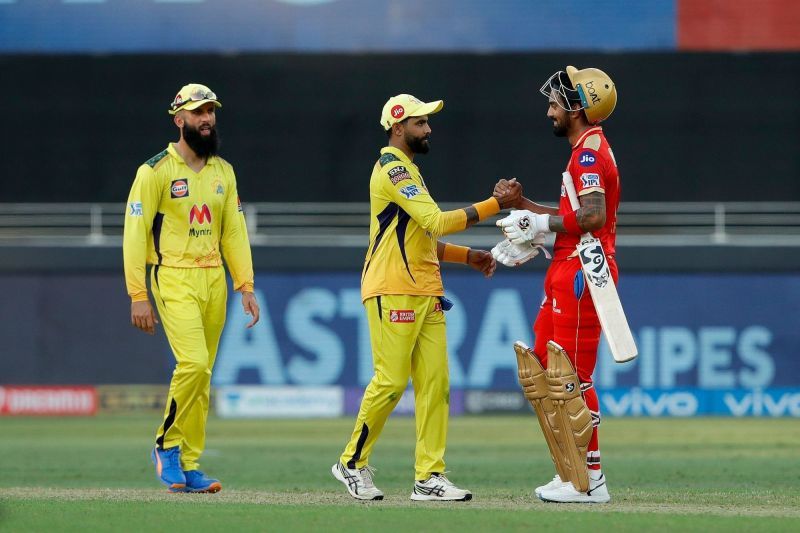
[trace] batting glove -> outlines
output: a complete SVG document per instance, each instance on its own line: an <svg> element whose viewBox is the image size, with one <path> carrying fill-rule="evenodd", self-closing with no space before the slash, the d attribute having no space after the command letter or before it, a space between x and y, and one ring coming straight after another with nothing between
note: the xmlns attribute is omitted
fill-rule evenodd
<svg viewBox="0 0 800 533"><path fill-rule="evenodd" d="M549 228L549 221L550 215L542 214L535 214L527 210L514 210L506 217L497 221L496 225L501 228L508 240L515 244L522 244L532 242L538 234L552 232Z"/></svg>
<svg viewBox="0 0 800 533"><path fill-rule="evenodd" d="M520 244L516 244L506 239L498 243L491 251L495 260L507 266L512 267L518 266L534 258L542 251L549 260L552 257L543 245L545 240L544 234L540 234L535 237L533 241Z"/></svg>

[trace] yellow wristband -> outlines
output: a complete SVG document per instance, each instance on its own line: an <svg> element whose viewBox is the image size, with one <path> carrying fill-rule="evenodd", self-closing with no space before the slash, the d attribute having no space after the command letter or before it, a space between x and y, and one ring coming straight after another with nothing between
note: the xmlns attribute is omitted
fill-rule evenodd
<svg viewBox="0 0 800 533"><path fill-rule="evenodd" d="M471 248L448 243L445 243L445 246L443 254L442 261L467 264L468 254Z"/></svg>
<svg viewBox="0 0 800 533"><path fill-rule="evenodd" d="M484 220L489 217L496 215L500 212L500 205L497 199L493 197L489 198L489 199L473 204L478 213L478 216L480 221Z"/></svg>

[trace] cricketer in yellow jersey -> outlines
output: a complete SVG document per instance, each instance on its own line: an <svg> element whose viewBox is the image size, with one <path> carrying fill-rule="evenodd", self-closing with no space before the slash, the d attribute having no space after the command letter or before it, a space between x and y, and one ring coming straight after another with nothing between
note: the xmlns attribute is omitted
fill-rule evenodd
<svg viewBox="0 0 800 533"><path fill-rule="evenodd" d="M370 179L371 224L369 245L362 274L362 298L368 320L375 373L364 394L353 433L340 458L332 467L332 475L345 485L351 496L364 500L381 500L384 494L374 485L368 459L386 421L405 390L410 376L414 387L416 426L415 483L411 500L471 500L471 491L458 488L444 476L445 468L444 456L449 412L449 385L444 311L450 303L445 299L440 272L440 261L466 263L490 278L497 266L490 253L437 241L440 236L462 231L517 201L522 188L512 180L503 194L461 209L442 212L428 191L414 157L428 152L430 133L429 116L443 109L443 101L425 103L407 93L389 99L384 106L380 121L389 138L388 146L382 149Z"/></svg>
<svg viewBox="0 0 800 533"><path fill-rule="evenodd" d="M146 283L146 264L151 265L151 289L163 326L176 360L163 421L157 432L152 458L159 478L173 492L218 492L222 485L199 470L198 460L204 448L211 375L226 314L227 286L223 264L223 256L232 277L234 289L241 292L244 312L252 316L249 328L259 320L259 308L253 292L253 272L250 246L232 166L217 155L216 108L222 106L216 96L207 86L192 83L181 88L171 105L169 112L180 132L180 139L140 166L130 192L125 220L123 247L126 284L131 300L131 321L134 326L152 335L159 321L148 298Z"/></svg>

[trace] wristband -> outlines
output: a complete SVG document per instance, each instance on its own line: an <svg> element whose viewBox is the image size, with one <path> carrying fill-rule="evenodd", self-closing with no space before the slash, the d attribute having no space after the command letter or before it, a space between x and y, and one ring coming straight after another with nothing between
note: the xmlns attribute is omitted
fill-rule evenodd
<svg viewBox="0 0 800 533"><path fill-rule="evenodd" d="M563 216L563 224L568 233L574 235L581 236L584 232L580 228L577 219L577 210L567 214Z"/></svg>
<svg viewBox="0 0 800 533"><path fill-rule="evenodd" d="M445 247L443 252L442 261L466 264L468 260L468 254L471 248L448 243L445 243Z"/></svg>
<svg viewBox="0 0 800 533"><path fill-rule="evenodd" d="M473 204L478 214L479 221L485 220L487 218L495 215L500 212L500 205L497 199L493 197L489 198L489 199Z"/></svg>

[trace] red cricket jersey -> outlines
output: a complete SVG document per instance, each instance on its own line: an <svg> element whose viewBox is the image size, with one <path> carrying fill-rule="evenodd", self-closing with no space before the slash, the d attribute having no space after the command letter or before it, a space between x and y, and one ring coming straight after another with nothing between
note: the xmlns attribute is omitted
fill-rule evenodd
<svg viewBox="0 0 800 533"><path fill-rule="evenodd" d="M574 145L567 169L571 174L578 197L593 192L600 192L605 195L606 213L606 221L603 227L592 234L600 240L607 256L615 254L616 223L620 194L620 184L619 175L615 159L601 127L597 126L589 129L582 134ZM554 260L563 260L573 254L580 239L579 236L557 232L554 247ZM558 215L562 216L573 211L562 183Z"/></svg>

